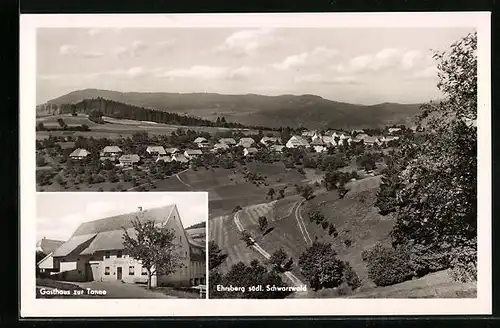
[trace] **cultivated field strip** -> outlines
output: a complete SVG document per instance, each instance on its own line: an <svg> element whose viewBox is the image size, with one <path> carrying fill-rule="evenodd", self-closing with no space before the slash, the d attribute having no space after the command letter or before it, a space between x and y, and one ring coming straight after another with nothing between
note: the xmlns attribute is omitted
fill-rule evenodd
<svg viewBox="0 0 500 328"><path fill-rule="evenodd" d="M240 216L242 219L243 225L245 228L252 225L258 225L258 217L265 216L269 222L274 221L274 216L270 215L272 212L275 205L277 201L271 201L273 202L253 205L244 208Z"/></svg>

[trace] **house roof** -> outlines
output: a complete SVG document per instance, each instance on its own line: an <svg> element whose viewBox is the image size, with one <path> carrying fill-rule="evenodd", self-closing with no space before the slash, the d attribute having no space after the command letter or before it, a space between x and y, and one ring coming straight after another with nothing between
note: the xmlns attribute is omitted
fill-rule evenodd
<svg viewBox="0 0 500 328"><path fill-rule="evenodd" d="M120 156L119 161L126 161L139 162L140 160L140 156L136 154L128 154Z"/></svg>
<svg viewBox="0 0 500 328"><path fill-rule="evenodd" d="M247 152L250 153L256 153L258 152L257 148L251 147L250 148L246 148Z"/></svg>
<svg viewBox="0 0 500 328"><path fill-rule="evenodd" d="M160 156L162 157L158 157L156 160L156 162L161 161L168 162L172 162L172 157L170 156Z"/></svg>
<svg viewBox="0 0 500 328"><path fill-rule="evenodd" d="M148 146L146 150L147 152L152 153L158 153L160 155L165 155L166 153L166 152L163 146Z"/></svg>
<svg viewBox="0 0 500 328"><path fill-rule="evenodd" d="M239 140L240 144L245 143L251 143L251 144L255 142L256 141L252 138L242 138Z"/></svg>
<svg viewBox="0 0 500 328"><path fill-rule="evenodd" d="M172 156L172 160L174 161L183 162L188 162L189 160L182 154L176 154Z"/></svg>
<svg viewBox="0 0 500 328"><path fill-rule="evenodd" d="M190 155L200 155L204 153L201 150L197 149L193 150L191 149L187 149L186 151L185 149L185 154Z"/></svg>
<svg viewBox="0 0 500 328"><path fill-rule="evenodd" d="M70 157L84 157L89 155L90 154L87 150L78 148L79 149L74 150L70 155Z"/></svg>
<svg viewBox="0 0 500 328"><path fill-rule="evenodd" d="M177 148L167 148L166 151L166 153L170 153L171 154L179 151L179 149Z"/></svg>
<svg viewBox="0 0 500 328"><path fill-rule="evenodd" d="M259 141L263 143L270 142L278 142L281 140L277 137L268 137L266 136L264 137Z"/></svg>
<svg viewBox="0 0 500 328"><path fill-rule="evenodd" d="M106 153L115 153L122 152L122 150L117 146L106 146L105 148L104 146L103 152Z"/></svg>
<svg viewBox="0 0 500 328"><path fill-rule="evenodd" d="M374 143L379 141L379 138L377 137L371 136L367 136L363 138L364 142L367 143Z"/></svg>
<svg viewBox="0 0 500 328"><path fill-rule="evenodd" d="M43 238L38 241L36 245L36 249L37 251L41 251L45 254L48 254L54 251L63 244L64 244L64 241Z"/></svg>
<svg viewBox="0 0 500 328"><path fill-rule="evenodd" d="M216 143L215 145L214 143L214 148L219 149L226 149L230 147L225 143Z"/></svg>
<svg viewBox="0 0 500 328"><path fill-rule="evenodd" d="M84 249L80 251L80 254L91 254L97 251L102 251L116 249L123 249L123 227L133 237L135 233L135 229L133 228L132 221L137 218L142 222L152 220L156 223L162 223L167 220L174 209L176 205L169 205L163 207L145 210L141 212L133 212L82 223L73 234L71 238L54 252L54 256L66 256L88 241L91 241Z"/></svg>
<svg viewBox="0 0 500 328"><path fill-rule="evenodd" d="M291 137L288 142L305 146L309 146L309 142L303 138L304 137L294 135L294 136Z"/></svg>
<svg viewBox="0 0 500 328"><path fill-rule="evenodd" d="M311 137L315 135L316 133L316 131L303 131L301 135L305 137Z"/></svg>
<svg viewBox="0 0 500 328"><path fill-rule="evenodd" d="M324 142L322 138L318 138L314 139L311 143L311 145L324 145Z"/></svg>
<svg viewBox="0 0 500 328"><path fill-rule="evenodd" d="M207 139L203 137L199 137L195 139L194 142L195 143L199 143L208 141L207 140Z"/></svg>
<svg viewBox="0 0 500 328"><path fill-rule="evenodd" d="M272 144L271 149L278 151L280 151L284 148L286 147L283 145L273 145Z"/></svg>
<svg viewBox="0 0 500 328"><path fill-rule="evenodd" d="M223 138L219 139L220 144L221 143L230 144L236 144L236 140L233 138Z"/></svg>
<svg viewBox="0 0 500 328"><path fill-rule="evenodd" d="M322 136L322 139L324 143L332 143L333 140L334 142L333 137L329 136L328 136Z"/></svg>

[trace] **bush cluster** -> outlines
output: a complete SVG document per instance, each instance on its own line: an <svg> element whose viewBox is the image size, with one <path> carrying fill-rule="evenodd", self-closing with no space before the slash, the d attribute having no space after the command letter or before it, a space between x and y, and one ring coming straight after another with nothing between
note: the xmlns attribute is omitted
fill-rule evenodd
<svg viewBox="0 0 500 328"><path fill-rule="evenodd" d="M378 286L386 286L402 282L412 278L415 275L410 262L411 260L410 253L406 251L403 248L397 249L385 246L379 243L375 245L372 249L363 251L362 256L363 260L367 262L368 272L368 277Z"/></svg>

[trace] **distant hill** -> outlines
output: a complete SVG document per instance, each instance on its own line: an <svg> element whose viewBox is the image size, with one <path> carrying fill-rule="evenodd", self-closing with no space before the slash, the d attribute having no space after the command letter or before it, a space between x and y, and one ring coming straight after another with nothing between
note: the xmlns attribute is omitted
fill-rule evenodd
<svg viewBox="0 0 500 328"><path fill-rule="evenodd" d="M294 95L266 96L254 94L236 95L227 95L212 93L171 93L121 92L106 90L86 89L72 92L49 101L45 104L37 106L37 114L45 114L53 112L61 104L75 104L86 99L91 99L100 97L122 103L174 113L193 115L201 118L213 120L222 116L229 122L237 122L245 125L277 127L282 126L314 128L355 128L374 127L389 124L405 124L419 111L419 104L406 104L388 103L366 106L333 101L314 95Z"/></svg>
<svg viewBox="0 0 500 328"><path fill-rule="evenodd" d="M201 228L205 228L206 226L206 221L202 221L202 222L192 225L186 228L185 230L196 229Z"/></svg>

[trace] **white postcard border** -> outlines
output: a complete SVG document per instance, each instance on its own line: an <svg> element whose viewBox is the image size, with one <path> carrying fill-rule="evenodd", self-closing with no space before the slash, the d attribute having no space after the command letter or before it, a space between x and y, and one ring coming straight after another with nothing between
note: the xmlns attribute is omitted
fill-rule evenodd
<svg viewBox="0 0 500 328"><path fill-rule="evenodd" d="M21 317L49 317L168 316L241 316L358 315L413 315L492 314L491 257L491 106L490 12L434 12L430 13L367 13L265 14L199 14L177 15L156 14L152 15L79 15L20 15L20 140L21 222ZM269 300L167 299L163 300L145 299L104 300L72 299L35 299L35 272L32 265L35 260L35 200L35 153L36 61L36 27L86 27L90 28L107 27L121 28L125 26L130 27L331 27L373 28L378 27L402 28L407 27L451 27L466 26L475 27L478 32L478 168L478 290L476 299L297 299Z"/></svg>

